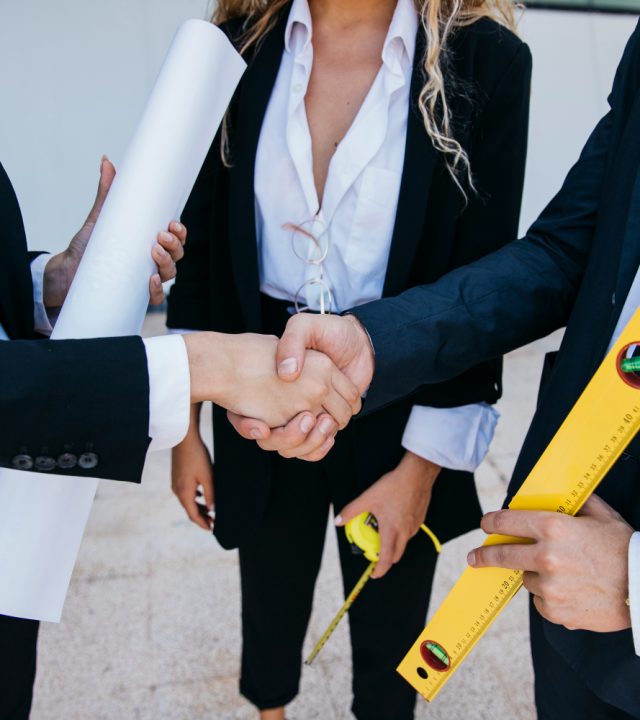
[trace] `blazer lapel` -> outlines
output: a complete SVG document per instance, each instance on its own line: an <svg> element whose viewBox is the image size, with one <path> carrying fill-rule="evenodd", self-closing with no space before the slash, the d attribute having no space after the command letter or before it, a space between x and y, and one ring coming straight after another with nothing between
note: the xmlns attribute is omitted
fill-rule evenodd
<svg viewBox="0 0 640 720"><path fill-rule="evenodd" d="M276 25L266 37L250 61L238 91L237 113L233 119L230 131L231 143L231 167L229 171L229 234L231 261L241 307L249 331L261 331L261 316L259 294L259 277L254 194L254 173L257 148L263 120L279 68L284 47L284 34L289 10L283 9Z"/></svg>
<svg viewBox="0 0 640 720"><path fill-rule="evenodd" d="M424 81L421 59L424 53L426 40L422 28L419 28L417 38L412 76L404 164L397 210L383 292L383 296L393 296L404 290L409 278L412 262L424 230L426 209L437 154L426 132L418 104L418 100Z"/></svg>
<svg viewBox="0 0 640 720"><path fill-rule="evenodd" d="M629 183L632 187L619 264L616 288L616 308L621 311L632 283L640 265L640 143L636 142L640 129L640 94L638 92L624 138L630 142L629 147L625 146L630 155L631 167L629 178Z"/></svg>

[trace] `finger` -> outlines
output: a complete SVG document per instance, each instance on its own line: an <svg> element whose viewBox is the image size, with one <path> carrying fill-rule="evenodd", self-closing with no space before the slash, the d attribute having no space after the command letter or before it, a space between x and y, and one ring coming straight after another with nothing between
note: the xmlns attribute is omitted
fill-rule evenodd
<svg viewBox="0 0 640 720"><path fill-rule="evenodd" d="M358 389L343 373L336 369L332 375L332 383L333 387L344 399L351 407L352 416L359 413L362 407L361 395Z"/></svg>
<svg viewBox="0 0 640 720"><path fill-rule="evenodd" d="M349 423L353 416L353 412L352 407L335 389L331 388L323 399L322 404L323 408L328 414L332 416L337 423L340 430L344 429Z"/></svg>
<svg viewBox="0 0 640 720"><path fill-rule="evenodd" d="M470 566L475 568L492 567L530 571L538 572L539 568L539 562L537 556L537 550L536 545L501 544L478 547L467 555L467 561Z"/></svg>
<svg viewBox="0 0 640 720"><path fill-rule="evenodd" d="M332 417L326 414L322 414L316 420L310 415L307 423L303 424L305 428L311 425L311 431L305 436L300 424L293 426L292 434L299 428L297 435L301 441L299 444L285 448L280 447L278 451L284 458L298 458L312 461L316 461L325 455L324 449L328 441L333 438L338 430L338 425ZM285 434L286 428L280 428L273 431L270 441L275 445L282 441L280 436Z"/></svg>
<svg viewBox="0 0 640 720"><path fill-rule="evenodd" d="M309 316L302 314L296 314L288 322L282 337L279 341L276 356L276 364L279 377L286 381L293 381L298 378L303 368L306 349L314 346L311 341L313 333Z"/></svg>
<svg viewBox="0 0 640 720"><path fill-rule="evenodd" d="M321 447L317 450L313 452L303 456L299 459L306 461L311 462L317 462L323 459L330 451L334 446L336 441L334 436L330 436Z"/></svg>
<svg viewBox="0 0 640 720"><path fill-rule="evenodd" d="M481 522L481 527L486 534L496 534L533 539L540 539L547 536L552 526L563 523L568 517L558 513L545 511L507 510L486 513Z"/></svg>
<svg viewBox="0 0 640 720"><path fill-rule="evenodd" d="M271 432L270 427L260 420L243 417L228 410L227 418L238 434L242 437L248 440L265 440L270 437Z"/></svg>
<svg viewBox="0 0 640 720"><path fill-rule="evenodd" d="M213 478L210 476L201 478L202 493L203 493L205 503L208 510L211 511L214 509L215 498L214 497L214 489Z"/></svg>
<svg viewBox="0 0 640 720"><path fill-rule="evenodd" d="M172 221L169 226L169 232L173 233L184 247L187 239L187 229L181 222L177 221Z"/></svg>
<svg viewBox="0 0 640 720"><path fill-rule="evenodd" d="M192 491L185 491L178 493L178 498L191 521L203 529L209 531L210 529L210 525L200 513L198 504Z"/></svg>
<svg viewBox="0 0 640 720"><path fill-rule="evenodd" d="M155 244L152 249L151 253L153 259L156 264L158 272L163 282L173 279L176 275L176 266L170 254L159 244Z"/></svg>
<svg viewBox="0 0 640 720"><path fill-rule="evenodd" d="M380 534L381 544L379 560L372 575L372 579L379 579L386 574L393 564L393 559L396 549L397 535L395 530L386 532L381 528Z"/></svg>
<svg viewBox="0 0 640 720"><path fill-rule="evenodd" d="M371 512L369 495L366 491L348 504L339 512L335 519L335 524L337 527L341 527L354 518L365 512Z"/></svg>
<svg viewBox="0 0 640 720"><path fill-rule="evenodd" d="M401 559L406 549L406 546L409 538L404 536L398 536L396 541L395 548L392 560L393 564L398 563Z"/></svg>
<svg viewBox="0 0 640 720"><path fill-rule="evenodd" d="M582 507L578 515L606 519L610 519L612 515L618 515L618 513L600 497L596 495L591 495Z"/></svg>
<svg viewBox="0 0 640 720"><path fill-rule="evenodd" d="M161 305L165 299L164 291L160 277L158 274L154 274L150 279L149 287L150 301L149 301L151 305Z"/></svg>
<svg viewBox="0 0 640 720"><path fill-rule="evenodd" d="M283 453L288 451L292 451L291 457L296 456L295 449L305 443L316 422L314 416L308 412L303 412L298 415L288 422L285 426L271 429L269 437L264 440L259 440L259 446L266 451Z"/></svg>
<svg viewBox="0 0 640 720"><path fill-rule="evenodd" d="M107 157L102 156L100 166L100 175L96 197L93 206L90 211L86 221L88 223L95 224L106 199L107 195L115 177L116 173L115 167Z"/></svg>
<svg viewBox="0 0 640 720"><path fill-rule="evenodd" d="M172 233L168 232L160 232L157 237L158 244L168 252L173 262L176 263L184 257L184 248L178 237Z"/></svg>
<svg viewBox="0 0 640 720"><path fill-rule="evenodd" d="M523 584L525 589L533 595L542 596L543 592L542 588L543 582L541 575L539 573L531 572L525 572L523 575Z"/></svg>

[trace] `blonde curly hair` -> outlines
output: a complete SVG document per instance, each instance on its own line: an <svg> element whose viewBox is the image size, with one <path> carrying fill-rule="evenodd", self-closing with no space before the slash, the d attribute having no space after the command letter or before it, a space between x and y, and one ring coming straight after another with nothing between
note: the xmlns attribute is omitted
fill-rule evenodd
<svg viewBox="0 0 640 720"><path fill-rule="evenodd" d="M425 83L419 95L418 103L427 133L435 149L443 154L450 174L466 199L467 195L465 186L475 191L468 155L453 134L452 121L445 84L443 64L450 37L457 28L467 26L484 17L490 18L512 31L516 32L515 5L514 0L414 0L425 35L426 41L423 63ZM276 24L278 14L290 0L218 0L211 21L217 24L236 18L244 18L244 33L240 40L240 53L244 54L259 43ZM226 127L224 131L223 155L226 142Z"/></svg>

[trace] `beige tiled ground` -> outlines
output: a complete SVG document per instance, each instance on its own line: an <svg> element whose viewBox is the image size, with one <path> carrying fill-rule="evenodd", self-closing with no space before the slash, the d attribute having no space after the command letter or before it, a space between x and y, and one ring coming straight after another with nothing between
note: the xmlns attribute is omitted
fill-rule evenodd
<svg viewBox="0 0 640 720"><path fill-rule="evenodd" d="M88 528L61 624L43 626L33 720L243 720L256 717L251 707L237 693L239 631L239 588L236 552L223 552L209 536L191 525L170 493L167 452L149 457L142 488L102 482ZM482 720L499 717L511 720L532 720L532 680L527 641L526 598L522 595L515 600L431 707L420 701L416 718ZM517 450L531 416L543 352L558 344L555 337L510 355L505 366L505 396L499 405L503 416L491 454L477 475L485 508L499 506ZM289 711L289 720L345 720L350 717L350 665L346 623L342 624L312 668L305 668L301 694ZM330 532L318 584L308 646L314 643L341 602L335 536ZM474 533L446 546L439 564L432 607L440 601L463 567L466 552L479 536ZM161 317L148 321L148 332L160 332Z"/></svg>

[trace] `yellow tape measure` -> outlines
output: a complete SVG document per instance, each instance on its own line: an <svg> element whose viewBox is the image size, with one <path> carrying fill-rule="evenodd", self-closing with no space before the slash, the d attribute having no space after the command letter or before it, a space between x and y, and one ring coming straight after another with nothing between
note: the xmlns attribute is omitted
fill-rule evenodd
<svg viewBox="0 0 640 720"><path fill-rule="evenodd" d="M640 343L640 309L632 318L535 466L508 506L512 509L543 510L575 515L623 452L640 428L640 377L634 373L636 360L629 360L636 345ZM522 585L522 571L493 568L467 568L399 666L397 671L428 701L432 701L464 659ZM486 540L485 545L505 543L528 542L520 538L492 535Z"/></svg>
<svg viewBox="0 0 640 720"><path fill-rule="evenodd" d="M367 560L369 560L369 564L340 609L304 663L310 665L332 634L341 620L353 604L371 576L378 562L381 543L376 518L370 513L364 512L349 521L345 527L345 534L352 547L359 549ZM437 552L440 553L442 548L438 539L435 535L424 523L420 528L432 541Z"/></svg>

